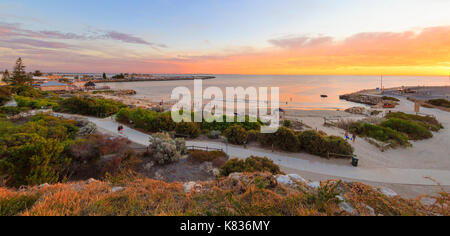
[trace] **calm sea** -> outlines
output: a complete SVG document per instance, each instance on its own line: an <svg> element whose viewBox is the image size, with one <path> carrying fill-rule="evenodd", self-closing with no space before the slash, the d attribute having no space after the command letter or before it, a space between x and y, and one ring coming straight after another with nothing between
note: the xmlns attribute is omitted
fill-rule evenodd
<svg viewBox="0 0 450 236"><path fill-rule="evenodd" d="M252 86L255 87L279 87L281 107L289 109L300 109L305 110L322 109L326 110L345 109L357 105L353 103L345 101L339 99L339 95L354 92L365 89L373 89L381 87L381 76L308 76L304 75L300 76L270 75L216 75L217 79L207 80L203 81L203 87L215 86L221 88L224 93L226 87L236 87L241 86L245 88ZM132 89L138 92L136 97L148 99L157 102L162 100L169 101L173 89L179 86L188 87L193 93L193 81L149 81L145 82L107 83L113 89ZM382 78L384 88L404 86L448 86L450 81L448 77L425 77L403 76L386 76ZM321 95L328 95L328 98L321 98Z"/></svg>

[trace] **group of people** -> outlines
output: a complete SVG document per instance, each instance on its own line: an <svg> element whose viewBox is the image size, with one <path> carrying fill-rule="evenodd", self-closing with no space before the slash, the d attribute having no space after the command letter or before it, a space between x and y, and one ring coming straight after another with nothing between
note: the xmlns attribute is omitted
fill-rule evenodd
<svg viewBox="0 0 450 236"><path fill-rule="evenodd" d="M351 138L348 131L346 131L345 135L345 139L347 140L351 139L349 140L352 141L354 144L356 141L357 135L354 133L353 132Z"/></svg>

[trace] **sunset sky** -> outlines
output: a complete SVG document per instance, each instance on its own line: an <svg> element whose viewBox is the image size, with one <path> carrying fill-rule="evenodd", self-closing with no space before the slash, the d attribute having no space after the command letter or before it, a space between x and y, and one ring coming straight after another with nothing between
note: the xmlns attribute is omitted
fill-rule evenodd
<svg viewBox="0 0 450 236"><path fill-rule="evenodd" d="M0 5L0 70L12 69L15 59L22 57L30 70L38 69L49 72L88 72L189 73L226 74L277 74L420 75L450 75L450 0L380 0L376 1L350 0L198 0L129 0L125 1L95 0L62 1L58 0L1 0Z"/></svg>

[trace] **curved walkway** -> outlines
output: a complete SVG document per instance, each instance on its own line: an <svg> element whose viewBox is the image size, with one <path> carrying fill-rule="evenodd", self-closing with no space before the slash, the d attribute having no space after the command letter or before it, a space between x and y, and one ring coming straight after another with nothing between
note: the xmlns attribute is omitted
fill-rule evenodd
<svg viewBox="0 0 450 236"><path fill-rule="evenodd" d="M380 168L355 168L350 165L342 165L327 163L326 160L314 161L302 159L298 157L294 157L290 154L278 152L273 152L258 148L254 148L246 149L242 147L227 145L223 143L219 143L203 141L188 141L187 146L207 146L213 148L220 148L226 151L229 156L245 159L250 156L264 156L269 158L279 165L293 169L321 174L357 180L394 184L402 184L421 185L434 186L438 185L426 177L429 177L435 180L443 186L450 186L450 171L445 170L425 169ZM89 117L84 117L96 124L100 131L112 134L117 135L117 128L120 124L111 118L102 119ZM136 143L144 145L149 145L151 136L136 130L127 127L124 131L124 136ZM69 118L74 115L57 114Z"/></svg>

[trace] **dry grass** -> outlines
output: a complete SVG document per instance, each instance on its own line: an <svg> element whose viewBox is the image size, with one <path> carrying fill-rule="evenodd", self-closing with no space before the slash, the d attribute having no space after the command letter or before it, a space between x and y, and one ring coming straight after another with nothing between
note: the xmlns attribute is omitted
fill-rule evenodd
<svg viewBox="0 0 450 236"><path fill-rule="evenodd" d="M0 212L5 215L44 216L167 216L185 215L204 216L282 216L311 215L315 216L330 215L351 215L340 209L337 195L345 196L347 202L355 207L354 215L373 215L369 208L373 208L376 215L450 215L448 207L450 201L449 196L446 192L436 198L436 204L429 206L422 205L419 200L409 200L398 197L388 197L368 186L357 183L344 183L337 181L322 182L320 189L314 189L299 183L297 187L289 187L278 184L272 175L261 173L234 175L219 180L199 183L202 188L190 193L184 193L182 184L176 183L170 183L144 178L139 178L123 184L124 190L112 192L112 184L104 182L60 184L42 188L31 188L21 192L5 189L0 189ZM18 208L9 211L5 208L13 200L31 203L31 205L23 204Z"/></svg>

